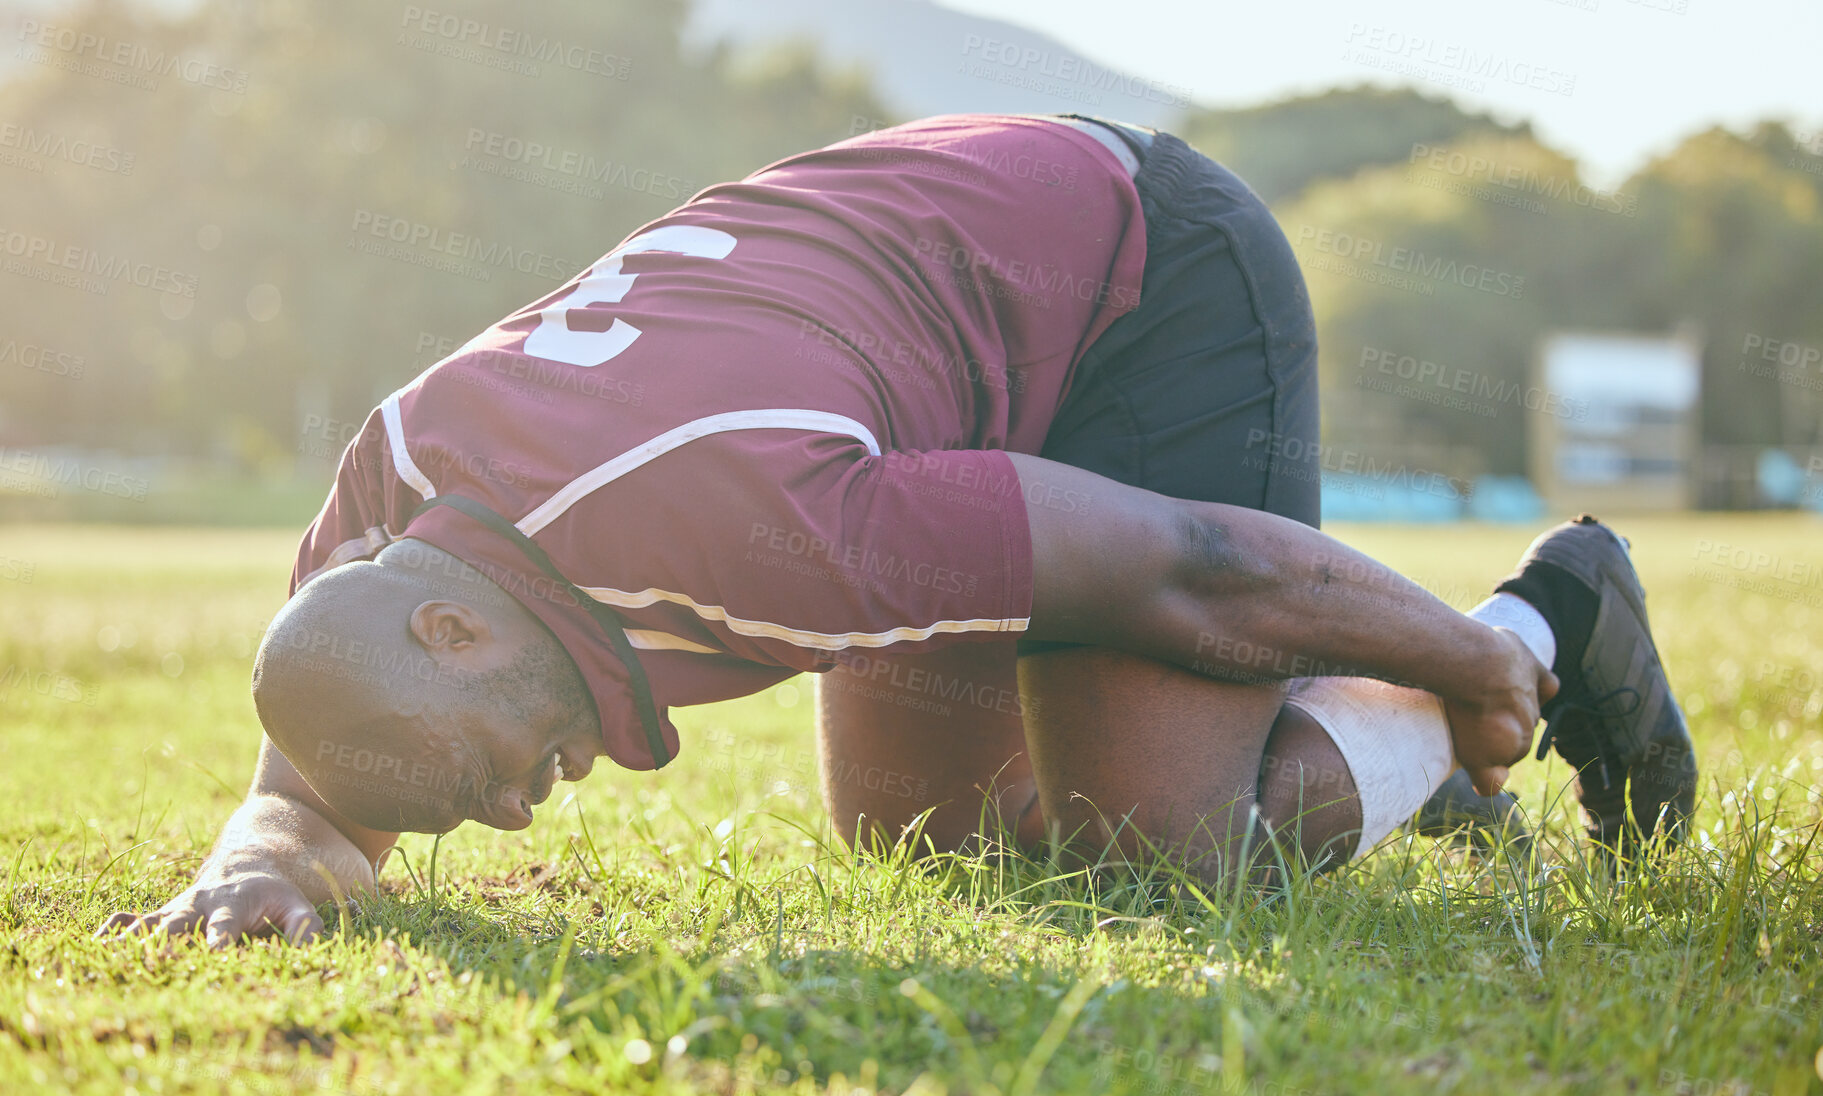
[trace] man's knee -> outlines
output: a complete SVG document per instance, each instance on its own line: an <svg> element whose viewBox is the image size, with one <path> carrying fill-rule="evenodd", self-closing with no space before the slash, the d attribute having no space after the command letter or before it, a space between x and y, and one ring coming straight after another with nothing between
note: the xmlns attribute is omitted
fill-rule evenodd
<svg viewBox="0 0 1823 1096"><path fill-rule="evenodd" d="M1126 855L1140 855L1149 847L1184 856L1199 873L1217 877L1251 834L1255 789L1265 739L1283 699L1277 685L1240 685L1218 682L1156 660L1100 648L1078 648L1021 659L1020 678L1028 709L1027 734L1045 818L1065 837L1076 836L1085 847L1115 842Z"/></svg>
<svg viewBox="0 0 1823 1096"><path fill-rule="evenodd" d="M824 801L838 834L847 840L894 842L915 829L919 849L961 849L978 833L1016 825L1033 798L1011 642L1004 645L962 645L924 654L857 656L819 678L817 704L821 778Z"/></svg>
<svg viewBox="0 0 1823 1096"><path fill-rule="evenodd" d="M1313 863L1326 859L1339 863L1347 861L1354 848L1362 824L1358 790L1343 756L1323 727L1303 710L1287 704L1276 719L1261 762L1258 797L1262 816L1278 837Z"/></svg>

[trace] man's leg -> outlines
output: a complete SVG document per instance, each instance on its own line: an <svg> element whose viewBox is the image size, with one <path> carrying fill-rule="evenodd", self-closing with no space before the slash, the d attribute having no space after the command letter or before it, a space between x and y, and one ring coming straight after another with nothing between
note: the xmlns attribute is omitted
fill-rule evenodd
<svg viewBox="0 0 1823 1096"><path fill-rule="evenodd" d="M1354 848L1361 813L1347 765L1324 729L1302 710L1282 704L1284 687L1228 685L1168 665L1095 648L1070 649L1022 659L1024 694L1012 643L973 643L914 655L855 654L817 681L817 721L824 799L839 836L895 839L923 812L931 810L921 833L940 851L963 848L984 821L990 829L1003 825L1027 851L1042 851L1048 831L1026 742L1032 726L1048 747L1055 815L1101 831L1088 805L1135 797L1110 815L1143 805L1141 821L1216 813L1225 827L1234 803L1243 822L1256 799L1263 819L1282 839L1295 837L1305 856L1342 860ZM1170 753L1174 743L1185 743L1200 759ZM1148 753L1155 764L1134 763Z"/></svg>
<svg viewBox="0 0 1823 1096"><path fill-rule="evenodd" d="M1053 829L1093 855L1115 843L1126 854L1138 855L1148 843L1171 852L1173 860L1208 876L1218 876L1264 836L1255 818L1260 763L1271 727L1285 701L1283 684L1238 685L1210 681L1155 660L1099 648L1083 647L1027 656L1020 663L1020 681L1026 695L1041 699L1027 721L1027 738L1042 811Z"/></svg>
<svg viewBox="0 0 1823 1096"><path fill-rule="evenodd" d="M1092 855L1114 844L1130 856L1150 845L1171 853L1173 861L1209 879L1225 877L1237 864L1271 860L1275 836L1284 855L1339 863L1354 849L1361 819L1359 797L1347 764L1323 728L1300 708L1286 703L1286 683L1239 684L1220 682L1155 660L1087 646L1032 655L1020 660L1020 683L1029 700L1026 732L1042 810L1054 829Z"/></svg>
<svg viewBox="0 0 1823 1096"><path fill-rule="evenodd" d="M982 824L1007 827L1023 848L1039 850L1049 820L1094 852L1115 840L1130 854L1146 841L1176 851L1179 860L1210 877L1222 876L1246 847L1256 859L1279 853L1315 864L1339 864L1368 850L1412 814L1450 771L1448 730L1440 707L1429 695L1363 679L1307 679L1287 684L1230 684L1141 657L1095 648L1070 648L1021 658L1014 678L1012 645L983 642L917 655L856 654L818 683L818 725L826 804L845 839L863 825L890 841L930 808L923 833L938 850L961 848ZM1488 624L1515 628L1540 657L1550 657L1551 632L1516 599L1498 596L1471 613ZM1368 779L1359 787L1349 756Z"/></svg>
<svg viewBox="0 0 1823 1096"><path fill-rule="evenodd" d="M817 728L824 799L838 835L848 841L895 840L925 811L931 811L921 832L940 852L963 848L984 822L990 832L1002 825L1016 834L1021 845L1036 850L1045 836L1025 743L1014 641L961 643L926 653L851 652L838 667L817 678Z"/></svg>

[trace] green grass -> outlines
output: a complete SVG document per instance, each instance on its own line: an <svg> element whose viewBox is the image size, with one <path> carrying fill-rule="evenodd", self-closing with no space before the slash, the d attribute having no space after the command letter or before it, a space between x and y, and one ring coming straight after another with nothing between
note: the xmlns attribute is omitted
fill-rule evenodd
<svg viewBox="0 0 1823 1096"><path fill-rule="evenodd" d="M0 1091L453 1093L505 1091L1034 1093L1642 1092L1691 1094L1816 1092L1823 1019L1818 836L1823 715L1823 524L1793 517L1626 521L1651 593L1655 624L1706 763L1698 838L1654 877L1610 887L1583 864L1558 763L1522 767L1515 786L1549 829L1541 879L1419 839L1398 838L1342 874L1296 882L1280 895L1190 893L1157 867L1084 879L1016 859L855 856L835 842L817 800L808 681L680 715L684 756L661 775L599 770L520 835L466 827L441 842L410 835L382 878L386 894L304 949L269 943L213 954L191 942L92 941L88 933L110 909L154 906L183 886L245 785L258 735L246 689L251 649L282 596L294 531L0 527L0 842L8 884L0 926ZM1529 537L1514 528L1353 528L1341 534L1464 608L1509 566ZM1810 567L1728 566L1718 543Z"/></svg>

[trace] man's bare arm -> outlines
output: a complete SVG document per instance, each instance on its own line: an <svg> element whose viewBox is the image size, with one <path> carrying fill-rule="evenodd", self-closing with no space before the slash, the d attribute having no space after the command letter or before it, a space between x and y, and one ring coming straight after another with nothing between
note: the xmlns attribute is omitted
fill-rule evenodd
<svg viewBox="0 0 1823 1096"><path fill-rule="evenodd" d="M211 946L222 947L242 937L277 932L295 941L314 937L323 927L314 907L335 897L322 872L327 872L344 897L373 890L377 863L399 836L362 827L341 817L322 801L272 743L262 736L262 750L248 799L234 812L191 886L158 909L147 913L117 912L104 921L99 931L157 931L176 934L203 930Z"/></svg>
<svg viewBox="0 0 1823 1096"><path fill-rule="evenodd" d="M1056 462L1010 453L1028 498L1044 498L1052 487L1090 497L1091 505L1066 511L1028 505L1034 555L1034 602L1030 638L1098 644L1138 653L1216 676L1247 679L1348 675L1377 677L1433 692L1444 700L1459 761L1485 792L1505 780L1506 767L1525 756L1542 701L1554 693L1557 682L1516 637L1471 620L1388 568L1301 523L1246 508L1172 499Z"/></svg>

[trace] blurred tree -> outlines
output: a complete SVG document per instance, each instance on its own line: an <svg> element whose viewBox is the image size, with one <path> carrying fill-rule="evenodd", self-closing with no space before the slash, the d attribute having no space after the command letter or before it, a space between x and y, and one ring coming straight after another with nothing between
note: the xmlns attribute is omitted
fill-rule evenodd
<svg viewBox="0 0 1823 1096"><path fill-rule="evenodd" d="M1816 174L1817 157L1804 158L1782 127L1770 126L1747 138L1716 128L1694 136L1634 177L1641 199L1641 238L1632 241L1632 277L1615 284L1616 305L1648 324L1688 318L1698 324L1707 341L1703 417L1705 438L1722 443L1817 444L1823 441L1823 368L1798 360L1782 365L1776 357L1780 347L1823 348L1823 176Z"/></svg>
<svg viewBox="0 0 1823 1096"><path fill-rule="evenodd" d="M1692 324L1705 341L1704 437L1719 443L1816 445L1823 412L1823 372L1746 361L1744 350L1778 342L1823 348L1823 199L1816 162L1779 127L1764 127L1751 139L1717 130L1695 135L1610 193L1586 185L1573 162L1526 137L1472 136L1396 166L1368 166L1342 179L1317 181L1275 210L1305 267L1317 311L1330 440L1375 453L1444 453L1453 475L1524 472L1525 415L1551 394L1526 392L1539 339L1562 329L1664 334Z"/></svg>
<svg viewBox="0 0 1823 1096"><path fill-rule="evenodd" d="M537 297L699 188L869 127L886 116L860 73L827 71L804 46L741 62L679 47L685 0L580 0L531 6L499 0L453 0L434 9L351 0L201 0L175 21L123 0L83 0L40 39L21 22L20 60L0 96L0 444L81 444L221 457L252 472L307 450L325 473L334 447L379 398L497 317ZM1178 129L1270 199L1306 267L1318 308L1331 438L1359 445L1419 445L1450 460L1449 475L1522 469L1525 385L1538 338L1564 328L1654 332L1695 321L1709 340L1706 430L1715 440L1816 442L1823 371L1751 370L1742 353L1751 338L1823 347L1823 144L1769 123L1747 134L1699 133L1608 195L1585 186L1575 164L1516 126L1413 92L1358 87L1239 110L1194 111ZM149 289L128 278L85 276L86 290L49 281L71 272L46 254L175 274ZM1434 365L1450 383L1388 392L1380 355ZM1447 403L1465 382L1474 410ZM303 415L332 421L304 437ZM81 33L106 45L71 47Z"/></svg>
<svg viewBox="0 0 1823 1096"><path fill-rule="evenodd" d="M0 90L0 122L46 139L91 141L132 153L131 174L39 158L41 171L0 164L5 230L196 276L193 296L112 282L104 295L14 277L0 301L0 339L48 345L84 360L81 379L0 365L1 440L31 444L66 441L229 458L251 471L299 448L302 415L358 422L376 400L496 318L553 289L635 229L711 183L740 177L775 159L849 135L853 119L885 113L854 74L826 74L801 50L737 71L723 55L687 56L679 46L682 0L615 0L530 6L499 0L456 0L429 8L354 0L205 0L180 21L157 20L141 6L93 0L55 19L56 26L187 65L146 87L120 82L129 66L51 45ZM243 78L183 78L206 60ZM376 226L408 236L404 244L372 232Z"/></svg>
<svg viewBox="0 0 1823 1096"><path fill-rule="evenodd" d="M1587 229L1589 219L1625 220L1615 212L1592 212L1596 194L1580 182L1574 163L1527 137L1486 134L1438 147L1438 153L1394 166L1371 166L1344 180L1319 182L1276 212L1303 263L1316 310L1329 439L1373 454L1451 463L1440 471L1457 476L1524 472L1526 415L1540 412L1541 396L1531 390L1530 365L1540 335L1576 320L1558 304L1562 281L1583 279L1565 262L1564 241ZM1607 198L1604 208L1617 209L1622 198Z"/></svg>
<svg viewBox="0 0 1823 1096"><path fill-rule="evenodd" d="M1447 99L1427 97L1412 89L1387 89L1364 85L1279 101L1244 109L1193 110L1176 130L1184 139L1240 175L1269 204L1290 198L1317 181L1350 177L1364 167L1408 163L1418 147L1450 145L1483 135L1530 137L1529 124L1506 125L1485 114L1469 113Z"/></svg>

